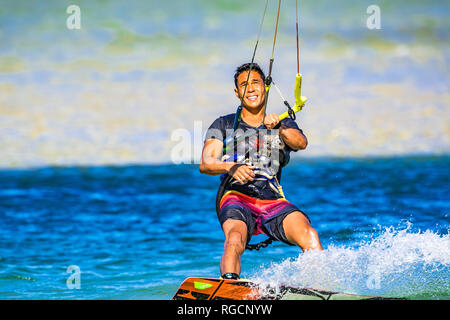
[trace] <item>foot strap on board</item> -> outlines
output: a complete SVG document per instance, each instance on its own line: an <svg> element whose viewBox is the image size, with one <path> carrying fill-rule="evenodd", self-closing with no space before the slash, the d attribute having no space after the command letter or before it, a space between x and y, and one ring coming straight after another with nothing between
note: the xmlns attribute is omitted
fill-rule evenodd
<svg viewBox="0 0 450 320"><path fill-rule="evenodd" d="M237 280L239 279L239 275L235 273L226 273L222 275L223 280L224 279L233 280Z"/></svg>

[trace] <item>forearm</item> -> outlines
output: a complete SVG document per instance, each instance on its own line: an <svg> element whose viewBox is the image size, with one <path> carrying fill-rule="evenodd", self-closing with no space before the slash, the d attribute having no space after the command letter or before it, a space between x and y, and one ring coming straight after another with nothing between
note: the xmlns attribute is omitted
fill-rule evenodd
<svg viewBox="0 0 450 320"><path fill-rule="evenodd" d="M207 157L203 159L202 160L199 166L199 171L202 173L210 175L219 175L224 173L228 173L230 170L236 163L232 162L224 162L212 157Z"/></svg>

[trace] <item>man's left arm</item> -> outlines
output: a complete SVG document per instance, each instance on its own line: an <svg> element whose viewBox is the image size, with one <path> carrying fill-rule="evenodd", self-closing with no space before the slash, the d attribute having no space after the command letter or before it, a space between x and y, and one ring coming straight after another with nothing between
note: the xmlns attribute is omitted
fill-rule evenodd
<svg viewBox="0 0 450 320"><path fill-rule="evenodd" d="M272 113L265 116L264 120L264 124L267 129L275 128L279 125L278 129L280 136L287 145L294 151L301 150L305 149L308 143L306 137L303 133L298 127L294 120L286 119L280 121L278 116L276 113Z"/></svg>
<svg viewBox="0 0 450 320"><path fill-rule="evenodd" d="M292 149L296 151L298 150L302 150L306 148L308 143L306 136L298 129L294 128L290 128L281 123L281 125L279 129L279 133L284 142Z"/></svg>

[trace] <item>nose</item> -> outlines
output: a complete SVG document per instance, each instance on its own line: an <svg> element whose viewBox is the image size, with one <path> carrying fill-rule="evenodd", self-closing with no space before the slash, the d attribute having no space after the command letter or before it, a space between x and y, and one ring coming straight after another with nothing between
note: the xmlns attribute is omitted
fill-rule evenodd
<svg viewBox="0 0 450 320"><path fill-rule="evenodd" d="M255 91L255 85L250 83L251 84L248 84L247 88L247 92L251 92Z"/></svg>

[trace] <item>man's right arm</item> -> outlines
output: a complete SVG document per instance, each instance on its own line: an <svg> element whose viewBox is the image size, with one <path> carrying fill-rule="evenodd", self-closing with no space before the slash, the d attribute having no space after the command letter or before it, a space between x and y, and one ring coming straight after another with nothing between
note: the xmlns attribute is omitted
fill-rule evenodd
<svg viewBox="0 0 450 320"><path fill-rule="evenodd" d="M218 159L222 155L223 142L219 140L215 139L210 139L205 142L204 148L203 146L202 156L199 168L200 172L211 175L217 175L225 173L228 173L241 184L244 184L254 179L255 175L253 169L256 167L242 164L238 164L234 162L225 162Z"/></svg>
<svg viewBox="0 0 450 320"><path fill-rule="evenodd" d="M229 172L230 170L235 164L234 162L224 162L218 159L222 155L223 142L214 138L212 139L208 139L205 143L202 151L202 155L199 167L199 172L210 175L217 175Z"/></svg>

